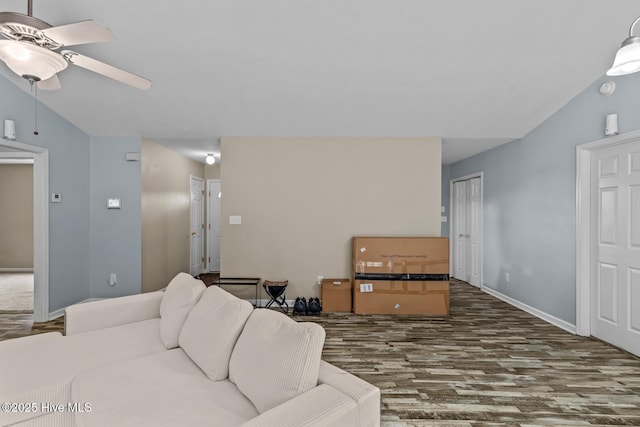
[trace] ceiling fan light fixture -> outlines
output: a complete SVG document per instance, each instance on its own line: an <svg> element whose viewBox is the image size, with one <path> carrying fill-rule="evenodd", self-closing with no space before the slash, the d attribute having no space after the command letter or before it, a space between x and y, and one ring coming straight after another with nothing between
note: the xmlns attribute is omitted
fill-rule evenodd
<svg viewBox="0 0 640 427"><path fill-rule="evenodd" d="M638 17L632 24L629 30L629 37L624 40L620 48L617 52L612 67L605 74L609 76L619 76L634 73L640 71L640 37L633 35L635 26L640 22L640 17Z"/></svg>
<svg viewBox="0 0 640 427"><path fill-rule="evenodd" d="M205 162L209 165L211 165L215 164L216 159L212 153L208 153L205 159Z"/></svg>
<svg viewBox="0 0 640 427"><path fill-rule="evenodd" d="M68 66L68 62L60 55L47 49L29 43L12 41L0 41L0 59L5 62L10 69L19 76L36 80L46 80L63 70Z"/></svg>
<svg viewBox="0 0 640 427"><path fill-rule="evenodd" d="M629 74L640 71L640 37L630 37L625 40L622 46L617 52L612 67L605 73L609 76L617 76Z"/></svg>

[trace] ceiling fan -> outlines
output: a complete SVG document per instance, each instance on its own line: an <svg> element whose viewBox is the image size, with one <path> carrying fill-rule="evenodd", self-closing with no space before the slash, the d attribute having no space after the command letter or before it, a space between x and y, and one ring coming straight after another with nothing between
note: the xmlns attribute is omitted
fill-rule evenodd
<svg viewBox="0 0 640 427"><path fill-rule="evenodd" d="M0 39L0 59L15 73L32 83L36 82L38 89L49 90L59 89L61 85L56 73L65 70L70 63L139 89L145 90L151 88L151 81L70 50L57 50L69 46L110 41L113 37L111 30L93 20L88 20L54 27L46 22L32 16L32 0L28 0L28 10L27 15L14 12L0 12L0 33L6 40Z"/></svg>

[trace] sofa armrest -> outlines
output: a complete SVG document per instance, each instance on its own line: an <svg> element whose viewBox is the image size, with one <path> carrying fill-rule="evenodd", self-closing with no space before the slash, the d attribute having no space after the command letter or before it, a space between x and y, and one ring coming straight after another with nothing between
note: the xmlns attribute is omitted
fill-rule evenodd
<svg viewBox="0 0 640 427"><path fill-rule="evenodd" d="M242 427L332 427L355 426L357 418L357 408L355 402L350 397L327 385L320 385L280 405L265 412L243 424Z"/></svg>
<svg viewBox="0 0 640 427"><path fill-rule="evenodd" d="M380 403L380 392L379 388L325 361L321 361L318 379L318 384L327 384L345 394L356 402L358 409L358 419L354 426L367 427L380 425L381 404Z"/></svg>
<svg viewBox="0 0 640 427"><path fill-rule="evenodd" d="M160 306L164 293L163 291L152 292L127 296L81 303L70 306L65 309L65 334L69 335L131 323L160 317Z"/></svg>

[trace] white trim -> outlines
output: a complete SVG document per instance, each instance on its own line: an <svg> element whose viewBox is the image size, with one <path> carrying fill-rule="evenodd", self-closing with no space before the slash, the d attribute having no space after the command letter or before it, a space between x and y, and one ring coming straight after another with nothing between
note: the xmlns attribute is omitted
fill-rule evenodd
<svg viewBox="0 0 640 427"><path fill-rule="evenodd" d="M480 290L485 288L483 276L484 266L484 224L483 220L484 214L484 182L483 171L475 173L450 179L450 184L449 197L450 201L449 212L449 243L450 277L453 277L454 262L452 262L453 258L453 246L452 242L453 224L453 188L455 182L464 181L474 178L480 178L480 203L481 207L480 212L480 222L481 226L480 235Z"/></svg>
<svg viewBox="0 0 640 427"><path fill-rule="evenodd" d="M39 322L47 321L52 318L49 312L49 205L48 201L49 185L49 151L45 148L4 139L0 141L0 146L5 146L19 151L3 153L3 158L33 158L34 162L33 170L34 202L34 321Z"/></svg>
<svg viewBox="0 0 640 427"><path fill-rule="evenodd" d="M567 331L573 334L576 334L576 327L570 323L528 305L488 287L484 287L483 291L505 302L545 321L551 324Z"/></svg>
<svg viewBox="0 0 640 427"><path fill-rule="evenodd" d="M591 153L598 150L634 141L640 139L640 131L634 131L594 141L576 146L576 331L578 335L590 336L591 298L590 292L591 274L591 205L590 197L591 185Z"/></svg>
<svg viewBox="0 0 640 427"><path fill-rule="evenodd" d="M266 305L270 300L271 299L258 299L258 307L256 308L264 308ZM291 300L287 299L285 301L289 306L289 310L292 310L295 302L295 300ZM244 299L252 304L255 302L255 299L251 298ZM270 307L273 308L278 308L279 306L275 303Z"/></svg>
<svg viewBox="0 0 640 427"><path fill-rule="evenodd" d="M206 182L205 200L205 204L207 208L206 213L206 221L205 236L206 234L205 245L206 249L205 254L205 272L212 272L211 267L211 258L209 252L210 248L211 220L211 212L210 207L212 197L213 198L217 199L217 195L211 196L211 184L216 183L220 184L221 180L218 178L214 179L207 179ZM218 252L220 249L218 247Z"/></svg>
<svg viewBox="0 0 640 427"><path fill-rule="evenodd" d="M49 313L49 320L53 320L63 316L65 315L65 312L66 308L62 308Z"/></svg>
<svg viewBox="0 0 640 427"><path fill-rule="evenodd" d="M198 181L201 183L202 191L206 193L206 187L204 178L191 174L189 176L189 251L189 271L192 276L195 276L204 273L206 268L206 254L205 247L206 233L203 227L205 223L205 214L206 194L201 196L201 214L202 224L200 224L201 234L201 245L200 251L202 256L201 271L194 272L191 269L193 265L193 255L191 251L191 238L192 240L191 230L193 229L192 216L191 214L193 206L192 189L192 181Z"/></svg>
<svg viewBox="0 0 640 427"><path fill-rule="evenodd" d="M32 273L34 272L34 268L0 268L0 273Z"/></svg>

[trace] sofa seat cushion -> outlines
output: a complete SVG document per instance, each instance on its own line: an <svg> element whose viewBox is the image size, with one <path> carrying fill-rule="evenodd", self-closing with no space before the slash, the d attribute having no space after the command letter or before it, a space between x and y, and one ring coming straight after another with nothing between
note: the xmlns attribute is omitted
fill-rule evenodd
<svg viewBox="0 0 640 427"><path fill-rule="evenodd" d="M195 365L182 349L178 348L83 373L74 379L71 386L71 400L81 402L92 402L92 411L77 414L77 425L82 426L177 426L181 425L198 426L235 426L240 425L258 415L257 410L245 396L228 380L212 381Z"/></svg>
<svg viewBox="0 0 640 427"><path fill-rule="evenodd" d="M248 319L232 353L229 368L229 378L251 401L261 413L273 408L310 390L317 385L321 355L325 337L325 331L320 325L309 322L297 322L279 312L267 309L255 309Z"/></svg>
<svg viewBox="0 0 640 427"><path fill-rule="evenodd" d="M160 319L161 317L160 330L161 336L166 348L169 349L177 347L180 333L190 311L196 304L206 288L203 282L186 273L179 273L170 282L167 287L160 306Z"/></svg>
<svg viewBox="0 0 640 427"><path fill-rule="evenodd" d="M62 380L70 381L72 377L86 370L124 360L165 350L159 334L159 318L63 337L48 336L49 334L20 338L16 340L25 340L23 346L16 342L11 347L0 350L0 398L10 395L14 395L35 390L42 386L56 383ZM29 366L29 370L14 369L13 366Z"/></svg>
<svg viewBox="0 0 640 427"><path fill-rule="evenodd" d="M159 334L159 318L63 337L56 334L47 334L31 336L0 343L0 402L45 402L67 404L70 400L70 384L73 377L80 373L90 369L104 366L117 362L166 350ZM32 418L30 414L20 414L21 419ZM30 369L15 369L16 366L28 366ZM10 415L6 413L0 413L1 418Z"/></svg>

